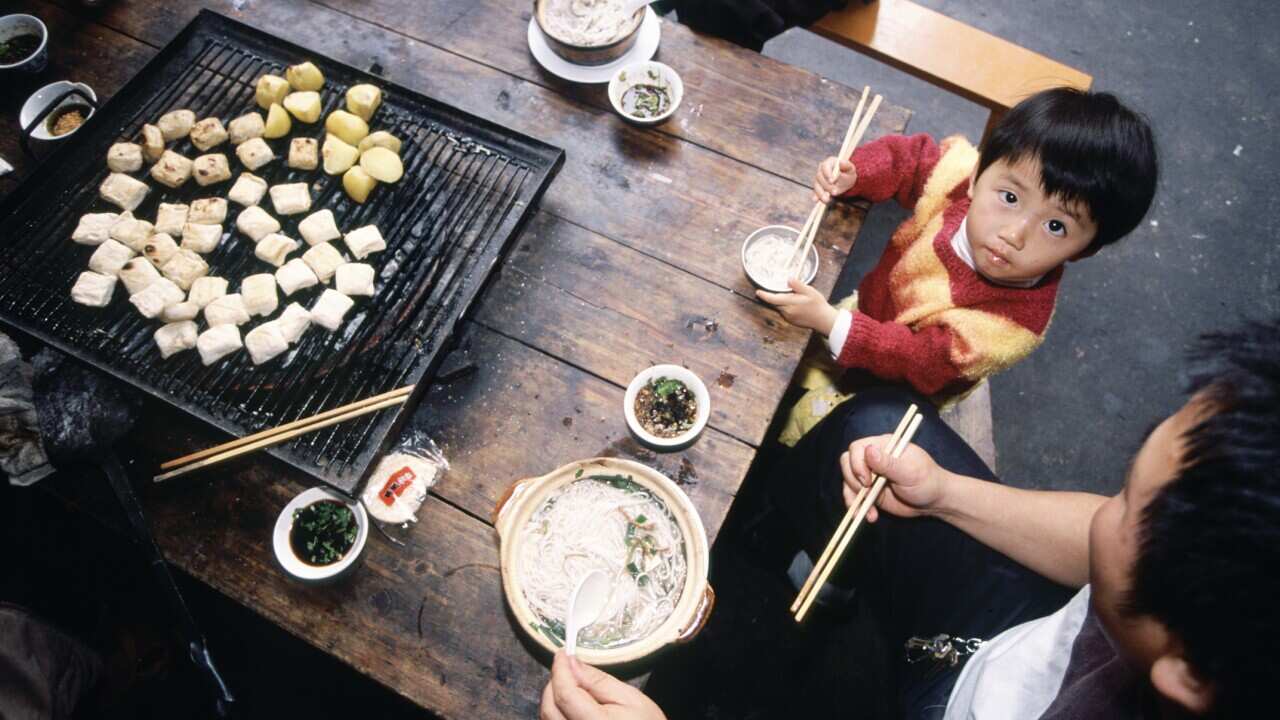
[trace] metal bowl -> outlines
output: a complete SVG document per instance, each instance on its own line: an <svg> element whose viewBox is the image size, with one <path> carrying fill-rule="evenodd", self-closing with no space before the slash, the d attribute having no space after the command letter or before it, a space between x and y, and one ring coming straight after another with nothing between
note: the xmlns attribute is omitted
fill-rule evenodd
<svg viewBox="0 0 1280 720"><path fill-rule="evenodd" d="M771 225L762 227L751 233L744 242L741 251L741 261L744 272L753 285L768 292L781 293L788 293L792 291L787 287L774 287L769 285L766 280L753 273L747 262L747 252L759 239L768 235L780 235L793 241L800 231L792 227L779 225ZM807 285L812 283L816 276L820 261L816 245L811 247L809 256L806 260L800 279Z"/></svg>
<svg viewBox="0 0 1280 720"><path fill-rule="evenodd" d="M501 572L504 592L517 623L532 639L549 652L556 652L561 642L549 636L526 600L520 581L518 561L525 527L533 513L560 488L582 477L598 474L625 475L650 491L665 504L676 520L684 539L687 567L684 587L673 611L653 633L630 644L608 649L579 648L578 655L583 661L595 665L614 665L632 662L648 656L669 645L688 642L702 630L714 606L715 595L708 582L709 562L709 545L705 530L696 509L686 494L671 480L656 470L632 461L610 458L595 458L571 463L542 476L515 482L498 502L494 512L494 526L499 537Z"/></svg>
<svg viewBox="0 0 1280 720"><path fill-rule="evenodd" d="M616 60L628 52L635 43L648 6L637 11L633 17L634 25L628 33L607 44L595 46L581 46L562 41L548 31L544 16L546 0L534 0L534 17L539 29L545 37L547 44L554 53L566 61L577 65L590 66L604 65Z"/></svg>

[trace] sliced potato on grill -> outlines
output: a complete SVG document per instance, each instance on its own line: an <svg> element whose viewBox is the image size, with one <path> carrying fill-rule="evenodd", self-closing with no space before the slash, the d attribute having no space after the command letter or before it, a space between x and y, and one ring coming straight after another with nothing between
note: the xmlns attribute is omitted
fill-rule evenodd
<svg viewBox="0 0 1280 720"><path fill-rule="evenodd" d="M285 77L294 90L307 91L318 91L324 86L324 78L322 72L311 61L294 65L287 68Z"/></svg>
<svg viewBox="0 0 1280 720"><path fill-rule="evenodd" d="M325 124L326 131L338 137L348 144L355 146L369 134L369 128L365 120L349 112L341 110L335 110L328 115Z"/></svg>
<svg viewBox="0 0 1280 720"><path fill-rule="evenodd" d="M357 163L359 156L358 150L335 135L328 134L321 150L324 170L328 175L338 175L344 173Z"/></svg>
<svg viewBox="0 0 1280 720"><path fill-rule="evenodd" d="M400 139L388 132L379 130L371 133L360 141L357 149L362 153L373 147L383 147L388 149L397 154L401 152L402 143Z"/></svg>
<svg viewBox="0 0 1280 720"><path fill-rule="evenodd" d="M300 91L290 93L284 98L282 103L284 107L296 119L305 123L314 123L319 119L321 112L321 99L319 93L314 91Z"/></svg>
<svg viewBox="0 0 1280 720"><path fill-rule="evenodd" d="M291 91L289 82L284 78L275 75L267 74L259 77L255 88L255 100L262 109L269 109L273 103L282 103L284 99Z"/></svg>
<svg viewBox="0 0 1280 720"><path fill-rule="evenodd" d="M368 122L382 102L382 94L380 88L370 84L360 84L350 87L346 94L347 110Z"/></svg>
<svg viewBox="0 0 1280 720"><path fill-rule="evenodd" d="M360 165L349 168L343 175L343 186L350 198L358 203L364 203L377 184L377 180L368 174Z"/></svg>
<svg viewBox="0 0 1280 720"><path fill-rule="evenodd" d="M289 134L292 125L292 121L290 116L283 106L278 103L273 103L268 110L268 115L265 125L262 137L269 139L275 139L283 137Z"/></svg>
<svg viewBox="0 0 1280 720"><path fill-rule="evenodd" d="M383 147L373 147L363 153L360 157L360 166L372 177L381 182L393 183L399 180L403 175L403 165L400 157L390 150Z"/></svg>

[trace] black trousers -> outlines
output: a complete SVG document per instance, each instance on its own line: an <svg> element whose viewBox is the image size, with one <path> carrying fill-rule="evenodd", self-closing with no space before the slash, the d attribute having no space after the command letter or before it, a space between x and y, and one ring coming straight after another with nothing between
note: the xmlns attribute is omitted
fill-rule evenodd
<svg viewBox="0 0 1280 720"><path fill-rule="evenodd" d="M889 657L884 658L886 675L894 680L901 718L940 718L961 667L940 669L927 663L907 665L903 649L907 638L945 633L955 637L990 639L1009 627L1052 613L1066 603L1073 593L980 543L942 521L929 518L902 519L883 513L875 524L865 523L832 578L836 585L854 590L854 603L864 603ZM914 441L947 470L995 482L999 482L972 449L939 418L934 404L904 387L867 388L835 410L798 443L769 482L773 504L786 516L810 557L816 561L846 511L838 458L855 439L892 432L911 402L917 403L924 418Z"/></svg>

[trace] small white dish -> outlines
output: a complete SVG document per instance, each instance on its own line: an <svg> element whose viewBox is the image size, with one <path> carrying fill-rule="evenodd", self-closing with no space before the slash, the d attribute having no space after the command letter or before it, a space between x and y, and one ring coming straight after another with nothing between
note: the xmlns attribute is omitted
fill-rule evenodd
<svg viewBox="0 0 1280 720"><path fill-rule="evenodd" d="M40 38L39 44L34 52L21 60L10 64L0 65L0 73L11 71L27 74L35 74L43 71L47 63L47 50L48 30L44 23L36 17L26 14L8 14L0 17L0 42L5 42L15 37L27 34L34 34Z"/></svg>
<svg viewBox="0 0 1280 720"><path fill-rule="evenodd" d="M630 50L613 62L596 66L585 66L571 63L556 55L549 45L535 18L530 18L528 32L528 43L535 60L547 71L563 79L573 82L592 84L609 82L617 71L633 63L651 59L657 51L661 36L661 22L652 8L646 8L646 13L638 32L636 41Z"/></svg>
<svg viewBox="0 0 1280 720"><path fill-rule="evenodd" d="M710 396L707 387L699 377L691 371L681 366L669 364L653 366L637 374L628 386L624 398L624 414L629 428L642 442L656 449L676 449L692 443L699 435L708 423L711 406ZM680 381L693 392L698 406L697 414L693 427L680 435L669 438L663 438L656 436L644 429L636 416L634 407L639 390L655 378L668 378Z"/></svg>
<svg viewBox="0 0 1280 720"><path fill-rule="evenodd" d="M275 557L284 571L294 579L307 583L318 584L335 580L352 569L363 553L368 536L370 521L364 506L324 487L315 487L302 492L287 504L278 517L274 527L272 540ZM294 520L294 512L322 500L329 500L343 503L355 514L358 528L356 539L350 550L338 561L329 565L319 566L306 563L295 554L290 543L290 536Z"/></svg>
<svg viewBox="0 0 1280 720"><path fill-rule="evenodd" d="M640 125L657 125L669 119L680 105L683 99L684 91L683 83L678 73L670 67L662 63L653 61L644 61L631 64L619 70L611 79L608 90L609 99L616 112L628 121ZM638 84L647 84L657 86L667 92L670 102L665 112L657 116L642 118L626 113L624 109L622 99L627 90Z"/></svg>
<svg viewBox="0 0 1280 720"><path fill-rule="evenodd" d="M20 126L24 128L58 97L74 87L82 91L96 102L97 98L92 88L83 83L73 83L69 81L58 81L42 87L30 96L21 109L19 117ZM31 137L40 140L60 140L72 136L79 128L60 135L53 135L49 129L49 121L57 117L59 110L55 109L31 131ZM85 121L94 114L94 108L76 94L63 99L58 108L81 106L89 109Z"/></svg>
<svg viewBox="0 0 1280 720"><path fill-rule="evenodd" d="M741 251L741 261L744 272L753 285L768 292L779 293L791 293L790 287L777 287L769 285L766 279L753 272L747 261L748 250L760 239L768 235L776 235L784 237L793 243L800 232L792 227L780 225L771 225L762 227L751 233L744 242ZM809 256L806 260L801 278L805 285L811 285L816 276L820 260L816 246L811 246Z"/></svg>

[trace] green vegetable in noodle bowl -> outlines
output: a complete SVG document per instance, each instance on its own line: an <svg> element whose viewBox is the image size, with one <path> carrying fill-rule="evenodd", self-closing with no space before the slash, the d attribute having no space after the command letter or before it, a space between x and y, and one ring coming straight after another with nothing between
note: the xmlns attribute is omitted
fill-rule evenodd
<svg viewBox="0 0 1280 720"><path fill-rule="evenodd" d="M358 524L353 512L345 504L332 500L321 500L294 511L293 522L290 532L290 544L296 556L308 565L323 566L338 562L350 551L355 542L358 530Z"/></svg>
<svg viewBox="0 0 1280 720"><path fill-rule="evenodd" d="M646 431L659 438L671 438L679 436L692 429L696 423L698 411L697 399L692 391L681 381L664 377L659 377L651 380L640 389L636 396L634 411L637 419Z"/></svg>
<svg viewBox="0 0 1280 720"><path fill-rule="evenodd" d="M629 87L623 94L621 100L623 111L631 116L642 119L654 118L663 115L671 105L670 95L667 89L658 85L646 84L637 84Z"/></svg>
<svg viewBox="0 0 1280 720"><path fill-rule="evenodd" d="M611 594L601 617L578 636L581 648L610 649L638 641L655 632L672 613L681 596L687 572L686 548L681 530L664 502L628 475L591 475L575 479L543 502L529 518L520 550L520 584L526 599L537 620L532 627L559 646L564 644L564 615L570 595L579 580L597 569L610 577Z"/></svg>

